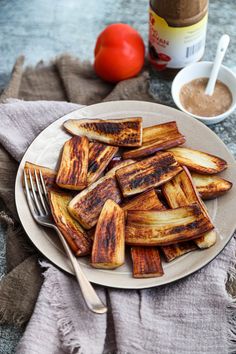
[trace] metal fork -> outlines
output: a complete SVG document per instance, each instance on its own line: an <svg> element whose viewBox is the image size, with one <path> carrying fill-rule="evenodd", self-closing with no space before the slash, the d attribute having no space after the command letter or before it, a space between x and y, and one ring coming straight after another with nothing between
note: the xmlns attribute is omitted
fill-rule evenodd
<svg viewBox="0 0 236 354"><path fill-rule="evenodd" d="M35 221L41 225L54 229L57 233L73 268L76 277L78 282L85 301L89 309L93 312L98 314L102 314L107 312L107 308L100 299L92 286L84 274L76 258L72 252L62 234L55 224L51 213L49 204L47 191L46 187L41 170L39 172L39 177L36 170L34 170L35 182L34 181L30 170L28 168L29 181L25 169L24 172L24 178L26 194L27 201L32 215Z"/></svg>

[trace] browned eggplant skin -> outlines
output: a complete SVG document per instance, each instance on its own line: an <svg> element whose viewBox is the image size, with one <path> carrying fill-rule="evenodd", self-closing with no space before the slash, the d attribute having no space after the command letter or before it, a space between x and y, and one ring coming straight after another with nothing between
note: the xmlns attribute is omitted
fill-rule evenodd
<svg viewBox="0 0 236 354"><path fill-rule="evenodd" d="M80 190L84 189L87 185L88 158L89 148L89 143L87 137L75 136L69 140L65 142L62 155L59 169L56 180L57 185L62 188L74 190Z"/></svg>
<svg viewBox="0 0 236 354"><path fill-rule="evenodd" d="M114 269L120 266L124 263L125 235L125 226L124 211L113 201L108 199L104 205L97 224L94 239L91 260L91 265L96 268Z"/></svg>
<svg viewBox="0 0 236 354"><path fill-rule="evenodd" d="M187 168L183 165L183 171L179 175L174 177L171 181L169 181L164 185L162 187L162 191L170 208L176 208L186 206L190 204L195 203L199 204L200 208L201 208L203 213L210 219L208 212L198 193L194 184L190 173Z"/></svg>
<svg viewBox="0 0 236 354"><path fill-rule="evenodd" d="M168 203L171 208L175 208L184 206L188 205L192 203L197 203L201 209L206 218L211 221L209 214L205 205L199 196L199 195L193 181L190 173L184 165L182 172L177 176L163 186L162 189L164 195ZM195 240L195 242L200 248L206 248L212 246L216 241L216 235L214 232L214 242L213 239L213 232L202 235L201 234L201 238ZM205 245L203 246L203 242L205 239Z"/></svg>
<svg viewBox="0 0 236 354"><path fill-rule="evenodd" d="M54 220L56 225L59 229L65 238L74 254L77 256L83 256L89 254L91 250L91 245L92 243L90 238L78 223L77 221L72 219L67 210L67 206L72 197L69 193L59 192L52 190L48 191L49 202L52 214Z"/></svg>
<svg viewBox="0 0 236 354"><path fill-rule="evenodd" d="M28 169L29 171L30 169L33 180L35 180L34 172L35 170L38 174L40 170L41 171L46 185L48 188L55 187L56 187L56 178L57 172L54 170L47 167L35 164L28 161L26 161L25 164L24 169L26 173L27 177L28 175ZM23 180L23 186L24 184L24 178Z"/></svg>
<svg viewBox="0 0 236 354"><path fill-rule="evenodd" d="M234 184L228 181L228 186L224 188L218 189L219 190L212 188L211 190L211 187L207 188L199 188L197 187L198 192L200 196L203 200L211 200L219 197L222 196L232 188L233 185Z"/></svg>
<svg viewBox="0 0 236 354"><path fill-rule="evenodd" d="M141 147L137 149L128 151L125 151L122 155L124 159L132 158L136 159L137 158L146 157L151 155L159 151L172 148L180 145L184 144L186 140L184 136L179 135L175 135L177 136L172 136L172 138L164 138L160 141L154 142L144 145Z"/></svg>
<svg viewBox="0 0 236 354"><path fill-rule="evenodd" d="M192 240L198 237L204 233L213 229L214 227L211 222L203 213L198 204L193 204L187 207L172 209L165 211L157 211L153 210L149 211L127 211L126 232L126 243L133 246L162 246L174 244L180 242ZM193 221L184 221L180 224L173 226L173 224L168 225L168 221L160 227L150 224L147 220L151 217L160 218L162 213L171 213L174 211L179 211L186 210L188 214L193 216ZM163 230L164 225L165 229Z"/></svg>
<svg viewBox="0 0 236 354"><path fill-rule="evenodd" d="M208 217L208 214L204 205L199 197L197 192L194 186L188 169L184 166L182 172L173 178L173 179L162 186L162 191L168 203L171 208L175 208L184 206L188 205L192 203L198 203L206 217ZM195 249L198 247L192 242L184 242L176 245L161 247L167 261L171 261L178 257Z"/></svg>
<svg viewBox="0 0 236 354"><path fill-rule="evenodd" d="M167 262L170 262L183 255L198 249L198 248L194 242L192 241L185 241L187 242L178 243L168 246L162 246L161 249Z"/></svg>
<svg viewBox="0 0 236 354"><path fill-rule="evenodd" d="M129 210L149 210L153 209L158 210L164 210L165 208L164 206L159 199L154 189L149 189L151 190L146 191L135 197L129 200L124 202L121 206L124 211Z"/></svg>
<svg viewBox="0 0 236 354"><path fill-rule="evenodd" d="M115 171L119 166L117 166L112 169L104 176L74 197L70 203L68 207L69 212L84 228L89 229L96 225L98 218L103 206L107 199L111 199L119 204L122 198L115 176ZM119 167L129 164L133 163L133 160L128 160L121 162Z"/></svg>
<svg viewBox="0 0 236 354"><path fill-rule="evenodd" d="M198 192L203 200L207 200L216 198L220 196L221 196L231 189L233 185L233 183L220 177L211 175L209 176L195 173L191 173L192 178ZM202 180L203 183L199 184L197 181ZM205 185L204 183L205 180Z"/></svg>
<svg viewBox="0 0 236 354"><path fill-rule="evenodd" d="M65 122L64 126L66 130L73 134L83 135L89 137L87 138L93 139L113 145L118 146L128 146L132 147L141 146L142 142L142 117L132 117L130 118L106 120L92 119L70 120Z"/></svg>
<svg viewBox="0 0 236 354"><path fill-rule="evenodd" d="M133 277L136 278L146 278L162 276L164 273L158 249L154 247L132 247L131 250L131 254L133 265Z"/></svg>
<svg viewBox="0 0 236 354"><path fill-rule="evenodd" d="M169 122L160 124L148 127L143 128L143 136L142 143L144 144L149 143L164 135L164 136L168 133L170 134L174 132L174 133L179 132L176 121L171 121Z"/></svg>
<svg viewBox="0 0 236 354"><path fill-rule="evenodd" d="M186 166L190 171L192 171L203 174L215 174L221 172L227 168L227 162L221 158L217 156L204 152L201 151L188 148L179 147L177 148L171 148L169 151L174 154L175 159L179 162L179 164ZM202 167L201 163L197 163L193 161L189 158L184 157L182 153L183 150L187 150L191 153L198 153L202 154L207 157L212 161L215 163L215 168L203 166Z"/></svg>
<svg viewBox="0 0 236 354"><path fill-rule="evenodd" d="M156 187L166 182L182 171L182 167L177 164L172 154L167 152L160 152L153 156L134 163L128 166L121 168L116 171L116 176L118 181L124 197L129 196L143 192L153 187Z"/></svg>
<svg viewBox="0 0 236 354"><path fill-rule="evenodd" d="M96 181L101 175L111 160L118 151L118 147L106 145L98 142L90 142L89 145L88 165L87 184L89 185Z"/></svg>
<svg viewBox="0 0 236 354"><path fill-rule="evenodd" d="M143 136L142 147L126 151L122 154L124 159L129 158L136 158L145 157L153 154L159 151L172 148L173 147L181 145L185 143L186 139L179 131L177 125L175 121L161 124L149 127L143 129Z"/></svg>
<svg viewBox="0 0 236 354"><path fill-rule="evenodd" d="M98 218L103 206L107 199L111 199L115 201L118 205L121 201L121 196L115 177L111 177L106 179L99 185L95 189L90 192L83 198L83 197L73 206L73 210L70 208L70 212L81 224L81 225L87 229L89 229L96 225Z"/></svg>
<svg viewBox="0 0 236 354"><path fill-rule="evenodd" d="M131 252L133 263L133 276L136 278L140 278L155 277L163 275L163 271L161 262L159 254L156 248L148 247L132 247ZM165 210L164 206L159 199L154 189L152 189L138 195L122 205L122 209L125 211L130 210Z"/></svg>

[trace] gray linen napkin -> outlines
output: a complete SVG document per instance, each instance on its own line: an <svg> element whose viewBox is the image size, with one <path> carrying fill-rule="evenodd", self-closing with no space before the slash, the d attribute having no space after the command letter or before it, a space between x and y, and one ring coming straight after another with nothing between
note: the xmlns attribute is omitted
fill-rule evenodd
<svg viewBox="0 0 236 354"><path fill-rule="evenodd" d="M233 238L223 252L205 268L187 278L170 285L138 291L120 290L95 286L102 299L108 304L109 312L105 315L95 315L89 312L85 306L78 286L74 278L62 272L49 263L44 261L41 266L48 268L44 274L45 279L33 314L17 350L17 354L42 354L83 353L87 354L108 353L158 353L162 354L177 353L223 353L236 352L233 315L235 310L233 302L226 290L227 270L232 278L234 274L234 267L230 268L234 260L235 240ZM26 148L37 134L53 120L78 107L69 103L47 102L25 102L17 101L0 106L0 141L9 152L18 159L22 156Z"/></svg>

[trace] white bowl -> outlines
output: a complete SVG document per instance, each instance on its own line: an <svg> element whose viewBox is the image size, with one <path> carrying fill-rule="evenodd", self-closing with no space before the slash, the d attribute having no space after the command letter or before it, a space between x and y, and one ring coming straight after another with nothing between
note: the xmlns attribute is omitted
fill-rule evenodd
<svg viewBox="0 0 236 354"><path fill-rule="evenodd" d="M182 69L176 76L173 81L171 90L173 99L177 107L184 112L208 125L214 124L224 120L228 116L233 112L236 107L236 76L231 70L226 67L222 65L219 72L218 79L224 83L230 90L232 94L232 103L230 107L227 111L222 114L216 116L210 117L204 117L195 115L187 111L183 106L180 101L180 91L183 85L195 79L205 77L209 77L210 75L213 64L212 62L203 61L191 64Z"/></svg>

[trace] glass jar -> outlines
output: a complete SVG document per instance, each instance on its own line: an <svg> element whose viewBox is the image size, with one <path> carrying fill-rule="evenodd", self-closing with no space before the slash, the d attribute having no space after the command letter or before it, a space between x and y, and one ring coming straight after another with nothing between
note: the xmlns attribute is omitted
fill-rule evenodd
<svg viewBox="0 0 236 354"><path fill-rule="evenodd" d="M158 71L161 71L167 69L181 69L187 65L200 60L204 56L208 14L208 0L150 0L149 38L149 60Z"/></svg>

